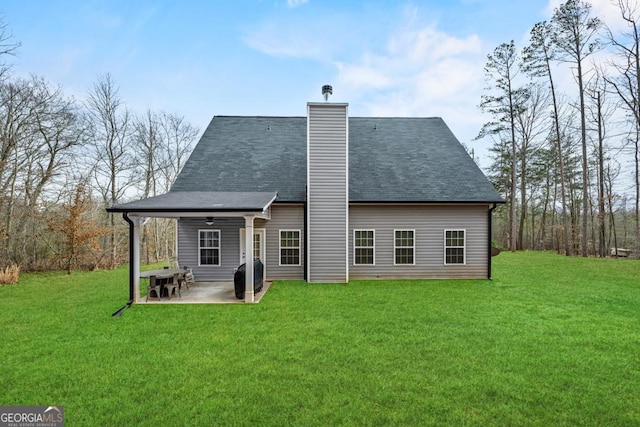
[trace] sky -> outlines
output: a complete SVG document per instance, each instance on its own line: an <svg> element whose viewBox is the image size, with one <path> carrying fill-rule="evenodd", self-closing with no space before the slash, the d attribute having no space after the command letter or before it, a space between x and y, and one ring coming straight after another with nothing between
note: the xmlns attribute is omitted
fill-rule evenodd
<svg viewBox="0 0 640 427"><path fill-rule="evenodd" d="M101 75L110 74L124 103L135 113L143 114L147 109L181 114L202 132L214 115L306 116L306 102L322 101L321 87L327 83L333 86L332 102L348 102L350 116L419 117L442 117L460 141L473 148L482 165L487 167L487 142L472 141L488 118L477 108L485 85L483 68L488 54L501 43L515 40L520 47L527 43L530 29L537 22L549 19L560 0L423 0L419 1L345 0L5 0L0 3L0 13L14 41L22 43L15 58L9 58L16 76L37 75L60 87L69 95L82 101ZM608 0L593 0L594 13L604 17L616 14Z"/></svg>

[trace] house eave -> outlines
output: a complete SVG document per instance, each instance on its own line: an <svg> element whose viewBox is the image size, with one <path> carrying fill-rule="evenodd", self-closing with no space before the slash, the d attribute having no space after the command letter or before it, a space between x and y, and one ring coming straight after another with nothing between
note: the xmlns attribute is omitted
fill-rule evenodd
<svg viewBox="0 0 640 427"><path fill-rule="evenodd" d="M395 201L367 200L355 200L348 203L355 205L423 205L427 204L436 205L461 205L465 204L467 205L472 204L476 205L483 204L505 204L505 200L417 200Z"/></svg>
<svg viewBox="0 0 640 427"><path fill-rule="evenodd" d="M123 204L115 205L107 208L107 212L114 213L124 213L135 216L168 217L236 216L252 215L258 217L269 217L269 207L277 198L277 192L251 192L247 193L211 192L170 192L165 194Z"/></svg>
<svg viewBox="0 0 640 427"><path fill-rule="evenodd" d="M182 210L112 210L108 212L119 213L117 212L125 213L130 217L159 218L193 218L214 217L218 218L223 217L236 217L253 216L257 218L269 219L269 215L264 210L197 210L188 211Z"/></svg>

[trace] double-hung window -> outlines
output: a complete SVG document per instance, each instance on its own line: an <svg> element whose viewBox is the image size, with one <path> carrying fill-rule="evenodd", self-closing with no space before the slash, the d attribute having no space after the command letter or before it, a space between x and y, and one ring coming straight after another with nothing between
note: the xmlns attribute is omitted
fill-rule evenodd
<svg viewBox="0 0 640 427"><path fill-rule="evenodd" d="M444 260L445 265L452 264L465 264L465 238L466 230L444 230L444 245L445 249Z"/></svg>
<svg viewBox="0 0 640 427"><path fill-rule="evenodd" d="M375 265L375 230L354 230L354 265Z"/></svg>
<svg viewBox="0 0 640 427"><path fill-rule="evenodd" d="M207 265L220 266L220 230L199 230L199 265Z"/></svg>
<svg viewBox="0 0 640 427"><path fill-rule="evenodd" d="M301 245L300 238L300 230L280 230L280 265L300 265L300 249Z"/></svg>
<svg viewBox="0 0 640 427"><path fill-rule="evenodd" d="M415 265L415 230L394 230L394 251L395 255L394 262L395 265Z"/></svg>

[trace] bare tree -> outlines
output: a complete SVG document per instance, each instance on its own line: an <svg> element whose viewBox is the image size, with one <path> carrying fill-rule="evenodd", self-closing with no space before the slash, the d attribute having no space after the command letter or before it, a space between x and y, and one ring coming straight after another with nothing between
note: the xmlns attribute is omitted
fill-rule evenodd
<svg viewBox="0 0 640 427"><path fill-rule="evenodd" d="M42 198L55 177L70 163L71 152L80 142L85 134L79 125L78 114L74 101L65 97L60 88L53 88L41 78L33 77L28 80L22 79L8 80L0 85L0 117L2 121L0 128L0 190L8 196L0 200L0 211L4 216L2 227L4 240L2 257L21 263L27 259L27 246L37 246L37 236L29 236L29 230L38 221L38 215L42 214Z"/></svg>
<svg viewBox="0 0 640 427"><path fill-rule="evenodd" d="M90 91L86 102L87 116L90 129L92 142L91 147L95 162L94 172L95 182L101 193L104 203L109 206L118 202L132 185L131 175L134 168L133 157L128 145L130 114L119 95L117 88L109 73L99 77ZM114 215L109 215L109 223L111 230L108 248L110 252L110 267L114 269L117 264L118 248L118 234Z"/></svg>
<svg viewBox="0 0 640 427"><path fill-rule="evenodd" d="M138 173L142 178L142 183L143 187L141 196L144 198L157 195L157 180L156 175L159 168L158 162L163 152L163 144L158 115L149 109L143 116L135 118L132 127L132 138L134 154L138 168Z"/></svg>
<svg viewBox="0 0 640 427"><path fill-rule="evenodd" d="M595 69L596 73L594 77L587 85L585 92L590 102L587 110L590 120L595 126L591 131L595 136L594 150L597 167L597 202L598 207L597 222L597 243L597 252L598 256L602 257L606 256L606 248L607 244L606 233L606 208L605 203L606 199L605 188L605 167L607 162L608 152L605 142L607 135L607 125L614 113L616 105L608 102L606 94L609 92L607 85L607 80L604 76L604 72L596 67Z"/></svg>
<svg viewBox="0 0 640 427"><path fill-rule="evenodd" d="M4 59L7 56L14 56L20 46L20 42L14 42L12 33L5 22L2 16L0 16L0 82L4 80L7 76L10 66Z"/></svg>
<svg viewBox="0 0 640 427"><path fill-rule="evenodd" d="M182 116L172 113L161 113L161 127L164 137L166 153L165 158L165 166L162 170L164 181L163 191L168 191L186 162L195 144L199 130L192 125Z"/></svg>
<svg viewBox="0 0 640 427"><path fill-rule="evenodd" d="M584 60L598 48L598 43L596 36L601 23L598 18L590 17L591 5L580 0L569 0L555 10L551 22L551 36L554 48L557 54L556 58L560 61L572 63L576 66L575 76L578 84L580 118L581 122L582 166L583 201L582 210L582 240L581 251L583 256L588 256L588 211L589 188L588 167L584 87L584 72L583 68Z"/></svg>
<svg viewBox="0 0 640 427"><path fill-rule="evenodd" d="M518 136L518 148L520 167L520 216L518 226L518 249L523 249L525 242L525 226L528 209L528 186L534 182L530 174L529 165L530 157L534 156L541 147L548 132L548 126L545 113L548 106L548 93L539 85L532 85L520 96L524 95L522 100L518 102L519 108L515 118L515 129Z"/></svg>
<svg viewBox="0 0 640 427"><path fill-rule="evenodd" d="M2 249L4 250L3 259L12 258L9 242L9 237L13 231L14 213L19 186L18 178L24 157L20 153L22 141L26 141L33 133L33 125L34 119L31 112L34 108L34 102L33 89L27 80L22 80L15 82L0 83L0 116L3 120L0 124L0 194L6 195L0 201L0 210L4 216L1 231L3 242Z"/></svg>
<svg viewBox="0 0 640 427"><path fill-rule="evenodd" d="M618 254L617 248L619 247L618 236L616 228L614 204L619 197L614 193L613 186L614 180L618 177L620 169L620 164L614 161L613 164L613 169L611 163L608 164L605 173L605 180L607 199L607 204L610 212L611 212L609 224L610 231L609 235L612 242L612 246L616 249L614 253L616 257ZM623 199L623 209L626 209L626 201Z"/></svg>
<svg viewBox="0 0 640 427"><path fill-rule="evenodd" d="M147 197L152 196L169 191L170 188L184 164L194 145L198 130L186 121L184 117L165 112L157 113L148 110L144 116L136 118L133 124L132 142L135 149L136 163L139 169L138 173L142 178L141 197Z"/></svg>
<svg viewBox="0 0 640 427"><path fill-rule="evenodd" d="M162 112L159 116L164 152L158 178L158 188L164 192L169 191L191 152L195 143L198 132L184 117L173 113ZM156 247L162 247L162 251L167 259L174 257L176 234L175 220L156 220Z"/></svg>
<svg viewBox="0 0 640 427"><path fill-rule="evenodd" d="M147 197L154 196L168 191L176 178L193 146L198 132L183 117L166 112L156 113L149 110L144 115L135 119L133 125L132 141L138 166L138 174L141 178L141 197ZM173 257L175 245L175 220L157 218L150 220L144 228L141 242L147 262Z"/></svg>

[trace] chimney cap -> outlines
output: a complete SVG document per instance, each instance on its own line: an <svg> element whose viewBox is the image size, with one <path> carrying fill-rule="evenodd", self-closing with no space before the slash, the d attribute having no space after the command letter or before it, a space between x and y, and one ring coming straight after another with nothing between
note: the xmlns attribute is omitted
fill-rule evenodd
<svg viewBox="0 0 640 427"><path fill-rule="evenodd" d="M333 92L332 87L331 85L323 85L322 88L322 94L324 97L325 101L327 101L329 96L330 94L331 96Z"/></svg>

